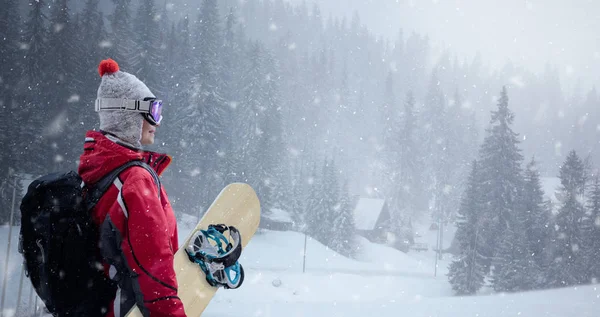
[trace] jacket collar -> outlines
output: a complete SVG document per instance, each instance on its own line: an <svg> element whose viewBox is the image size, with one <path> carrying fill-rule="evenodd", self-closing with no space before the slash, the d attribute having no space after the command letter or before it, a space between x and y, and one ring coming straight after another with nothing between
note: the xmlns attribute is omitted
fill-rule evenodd
<svg viewBox="0 0 600 317"><path fill-rule="evenodd" d="M84 151L80 158L79 172L87 183L93 183L101 178L107 173L117 167L129 161L136 160L140 160L145 162L153 168L159 176L163 173L165 169L169 166L172 160L171 156L161 153L151 151L147 151L134 147L116 139L105 132L95 131L88 131L86 134L86 141L84 147Z"/></svg>

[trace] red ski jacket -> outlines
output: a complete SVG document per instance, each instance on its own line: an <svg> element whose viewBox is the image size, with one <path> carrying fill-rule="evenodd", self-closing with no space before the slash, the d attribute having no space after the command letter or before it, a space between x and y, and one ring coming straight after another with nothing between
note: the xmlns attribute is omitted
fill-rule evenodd
<svg viewBox="0 0 600 317"><path fill-rule="evenodd" d="M92 218L99 229L102 254L107 261L103 264L106 275L118 284L115 299L108 309L108 317L123 317L135 304L139 307L144 316L161 317L166 316L185 317L183 305L177 294L177 283L173 265L173 257L178 248L177 222L166 193L162 187L159 194L158 185L150 173L142 167L134 166L122 172L109 188L92 211ZM131 160L142 160L147 163L160 175L171 162L171 158L167 155L131 148L123 144L111 141L103 132L89 131L86 135L84 151L80 157L79 173L87 185L94 184L113 170Z"/></svg>

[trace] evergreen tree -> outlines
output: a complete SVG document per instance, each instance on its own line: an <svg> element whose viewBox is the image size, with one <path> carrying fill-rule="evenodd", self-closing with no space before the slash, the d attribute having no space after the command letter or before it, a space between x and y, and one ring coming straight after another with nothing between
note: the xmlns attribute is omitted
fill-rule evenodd
<svg viewBox="0 0 600 317"><path fill-rule="evenodd" d="M544 195L540 179L539 173L536 167L536 160L533 158L527 165L524 175L523 202L524 218L523 227L521 228L525 233L528 254L530 254L533 262L537 268L538 272L529 272L529 276L536 276L536 283L535 288L541 288L545 285L543 272L547 269L548 265L550 236L552 232L551 219L551 211L547 206L542 195Z"/></svg>
<svg viewBox="0 0 600 317"><path fill-rule="evenodd" d="M270 203L281 208L286 208L290 202L290 194L289 162L283 133L282 120L282 107L280 93L280 68L279 63L271 51L266 51L265 55L263 68L266 70L265 83L265 90L266 96L263 123L261 142L258 147L259 151L258 156L262 158L259 166L261 166L263 171L263 180L268 182L271 192Z"/></svg>
<svg viewBox="0 0 600 317"><path fill-rule="evenodd" d="M181 157L184 152L185 139L182 140L181 135L182 130L178 128L179 123L170 128L170 122L180 122L186 118L189 114L182 109L190 110L192 84L191 83L194 72L195 63L192 53L192 48L190 24L190 19L186 16L181 19L176 28L176 32L173 36L177 46L173 48L174 58L177 61L171 70L171 77L173 78L171 90L167 101L169 106L165 107L163 111L166 118L174 118L171 120L165 121L164 125L168 128L165 137L167 145L176 157ZM175 160L174 165L179 166L180 162Z"/></svg>
<svg viewBox="0 0 600 317"><path fill-rule="evenodd" d="M505 229L494 260L494 272L492 282L493 289L499 292L513 292L529 290L535 288L537 269L531 255L528 250L528 246L523 224L515 219L510 226Z"/></svg>
<svg viewBox="0 0 600 317"><path fill-rule="evenodd" d="M348 236L339 236L343 234L342 230L349 230L350 219L346 219L348 210L343 210L341 202L343 193L340 193L339 177L337 169L333 160L328 161L326 160L323 165L320 176L315 182L311 184L309 197L307 203L306 217L307 233L315 239L337 251L344 252L344 248L351 244L353 240L344 241Z"/></svg>
<svg viewBox="0 0 600 317"><path fill-rule="evenodd" d="M131 68L138 78L144 82L156 96L164 96L166 89L164 82L165 67L162 57L160 30L160 15L158 15L154 0L141 0L134 24L135 28L135 37L136 49L132 59Z"/></svg>
<svg viewBox="0 0 600 317"><path fill-rule="evenodd" d="M340 208L339 202L340 196L340 188L338 172L334 161L330 160L325 162L322 173L323 177L322 190L322 199L324 207L323 211L326 216L325 226L332 228ZM329 243L332 239L334 234L331 230L327 232L323 232L324 240L322 241L328 245L332 245Z"/></svg>
<svg viewBox="0 0 600 317"><path fill-rule="evenodd" d="M22 97L18 100L24 104L16 109L17 117L15 122L27 122L27 125L18 125L19 138L12 141L21 148L19 159L21 168L31 173L40 173L49 171L53 166L51 166L52 161L48 160L46 154L50 152L48 148L48 143L43 140L43 128L47 123L46 118L52 118L48 113L48 85L49 81L47 55L49 50L48 33L46 23L47 17L44 10L47 1L41 0L31 0L30 9L22 40L26 49L24 54L23 65L25 65L19 86Z"/></svg>
<svg viewBox="0 0 600 317"><path fill-rule="evenodd" d="M408 215L412 217L418 216L416 212L428 209L428 200L426 191L424 190L423 177L423 163L418 158L422 150L418 143L417 136L417 119L418 115L415 108L415 101L414 94L409 90L406 95L401 123L399 146L399 171L400 175L399 179L402 186L398 186L403 191L402 198L412 212Z"/></svg>
<svg viewBox="0 0 600 317"><path fill-rule="evenodd" d="M77 31L74 35L76 39L73 51L74 65L71 87L74 92L69 109L69 121L74 123L68 127L73 139L69 148L70 152L67 156L76 161L81 153L80 143L86 131L96 128L98 123L98 117L94 110L94 104L96 97L99 77L97 68L100 61L109 57L109 34L105 28L104 17L99 8L99 0L86 0L83 10L76 15L72 25Z"/></svg>
<svg viewBox="0 0 600 317"><path fill-rule="evenodd" d="M0 107L5 107L12 109L11 104L16 96L17 80L19 76L17 75L20 68L19 57L19 48L21 21L18 4L18 0L5 0L0 3L2 7L2 12L0 12ZM7 128L2 131L9 131ZM6 114L7 110L2 112Z"/></svg>
<svg viewBox="0 0 600 317"><path fill-rule="evenodd" d="M446 100L437 75L437 71L433 71L431 77L423 111L421 112L422 128L421 141L424 146L421 159L428 162L428 168L424 174L425 182L431 184L430 189L434 199L434 212L432 216L435 222L442 218L446 211L447 201L447 196L445 189L449 181L445 164L443 164L449 160L447 146L449 129L446 114Z"/></svg>
<svg viewBox="0 0 600 317"><path fill-rule="evenodd" d="M308 197L306 203L306 208L304 214L305 216L304 221L306 225L305 232L312 237L323 243L327 240L323 238L330 230L327 224L327 219L326 208L323 197L324 193L323 189L324 187L324 181L322 177L318 177L316 171L316 166L313 165L309 180Z"/></svg>
<svg viewBox="0 0 600 317"><path fill-rule="evenodd" d="M486 237L489 224L484 213L485 204L483 200L483 196L481 178L481 171L478 162L474 160L469 177L467 187L462 197L460 208L458 211L456 239L460 247L460 253L457 259L450 264L448 275L450 284L455 292L460 295L470 294L474 294L483 286L485 277L489 270L491 257L491 253L489 249L486 245Z"/></svg>
<svg viewBox="0 0 600 317"><path fill-rule="evenodd" d="M205 209L224 186L226 165L223 158L229 148L224 127L228 121L229 115L221 94L221 86L219 74L221 70L219 55L222 44L219 15L216 0L204 0L202 5L200 13L191 33L195 35L191 39L192 47L190 64L185 67L192 67L192 77L189 84L189 100L183 101L183 105L176 129L179 136L182 160L179 166L188 173L180 176L183 186L180 196L185 197L186 203L184 209L201 211Z"/></svg>
<svg viewBox="0 0 600 317"><path fill-rule="evenodd" d="M88 109L93 108L96 92L98 79L97 64L103 59L107 58L108 35L104 27L104 21L103 16L98 7L100 0L86 0L84 8L80 16L79 22L78 43L77 48L80 53L80 72L78 72L78 76L81 81L81 85L77 88L80 91L81 99ZM117 60L118 64L121 61Z"/></svg>
<svg viewBox="0 0 600 317"><path fill-rule="evenodd" d="M243 83L241 104L235 109L235 125L234 138L232 141L237 144L233 147L238 149L240 174L244 175L246 181L257 180L258 176L253 174L261 158L254 154L260 155L258 145L261 139L266 107L265 106L267 98L265 84L266 72L264 68L264 54L261 44L257 42L252 45L248 54L247 62L242 81Z"/></svg>
<svg viewBox="0 0 600 317"><path fill-rule="evenodd" d="M355 223L354 218L353 208L348 188L348 181L346 180L342 185L339 199L333 210L335 214L334 220L332 228L333 236L331 241L332 249L333 249L343 255L350 257L354 256L356 253Z"/></svg>
<svg viewBox="0 0 600 317"><path fill-rule="evenodd" d="M298 169L292 178L292 190L291 203L289 207L292 219L294 223L295 228L300 229L306 231L307 222L306 221L305 212L308 210L304 207L309 203L308 195L308 191L309 177L308 177L303 164L299 164L299 168Z"/></svg>
<svg viewBox="0 0 600 317"><path fill-rule="evenodd" d="M20 147L14 145L19 141L18 134L22 122L18 122L19 108L18 85L22 67L19 57L19 48L21 21L18 4L17 0L4 0L0 2L2 9L0 13L0 112L2 115L0 122L0 146L0 161L3 162L3 166L0 170L0 188L7 189L0 192L0 223L6 223L9 218L9 214L11 209L12 199L8 189L12 184L10 175L10 171L18 168L18 161L19 157L17 151Z"/></svg>
<svg viewBox="0 0 600 317"><path fill-rule="evenodd" d="M581 197L584 193L586 182L585 166L583 162L574 150L571 150L565 162L561 167L559 173L559 177L561 181L562 189L566 195L572 195L575 197Z"/></svg>
<svg viewBox="0 0 600 317"><path fill-rule="evenodd" d="M509 227L521 208L521 193L523 186L523 179L521 173L521 163L524 159L520 153L518 135L511 128L515 116L508 107L508 96L505 86L497 103L498 109L492 112L490 126L480 152L482 183L482 188L484 195L484 199L487 203L482 213L490 225L490 230L486 232L484 238L489 249L486 254L494 254L497 247L498 237L502 237L505 229ZM500 272L502 267L496 267Z"/></svg>
<svg viewBox="0 0 600 317"><path fill-rule="evenodd" d="M600 281L600 176L594 176L592 184L585 221L586 221L585 225L587 233L586 242L587 240L586 251L586 261L585 266L589 271L588 273L592 282L596 282Z"/></svg>
<svg viewBox="0 0 600 317"><path fill-rule="evenodd" d="M379 138L381 142L379 146L380 150L376 149L379 158L381 156L381 162L375 167L376 175L376 181L381 183L382 192L384 197L387 201L390 209L390 225L392 232L399 234L402 226L408 218L406 211L408 204L404 192L405 183L402 183L401 174L404 168L401 164L400 157L402 154L400 146L400 140L402 137L400 129L399 114L394 95L394 85L392 72L388 72L385 82L383 101L379 114Z"/></svg>
<svg viewBox="0 0 600 317"><path fill-rule="evenodd" d="M231 115L230 122L234 122L234 124L225 125L229 148L226 151L227 155L225 156L227 177L226 182L234 181L238 179L238 173L243 162L241 159L239 148L239 140L237 140L236 129L238 125L237 120L246 120L246 118L236 116L236 112L242 98L241 91L242 84L241 77L243 73L243 58L242 44L236 31L237 21L235 9L231 8L226 18L222 52L221 56L222 62L222 70L219 75L222 77L223 89L222 95L226 104L231 110Z"/></svg>
<svg viewBox="0 0 600 317"><path fill-rule="evenodd" d="M192 103L198 113L193 122L202 122L201 126L196 124L195 133L189 136L200 141L195 143L200 146L199 152L200 156L199 162L206 173L203 183L206 187L202 192L208 195L202 199L204 205L208 204L218 193L223 184L223 162L221 158L227 148L226 143L227 141L223 134L224 128L228 115L221 93L222 84L219 80L221 68L219 61L220 50L222 43L220 19L216 0L203 0L201 11L197 23L196 53L197 59L195 66L195 75L192 79L193 88Z"/></svg>
<svg viewBox="0 0 600 317"><path fill-rule="evenodd" d="M52 56L53 62L48 65L49 87L49 93L45 98L48 102L48 119L50 123L45 126L44 133L47 138L46 142L52 142L57 168L62 169L68 166L74 166L78 156L74 153L74 149L79 147L83 135L76 134L77 122L81 109L78 103L80 96L76 88L80 87L80 79L77 73L77 57L76 40L78 31L73 22L67 0L55 0L51 8L50 15L48 56Z"/></svg>
<svg viewBox="0 0 600 317"><path fill-rule="evenodd" d="M585 259L583 251L585 246L584 237L582 233L583 223L585 210L579 198L578 193L582 192L583 178L583 164L579 157L575 151L571 151L560 170L561 189L565 196L556 219L555 245L552 257L553 262L548 271L548 279L549 285L556 287L562 287L580 284L588 281L587 271L585 268Z"/></svg>
<svg viewBox="0 0 600 317"><path fill-rule="evenodd" d="M119 64L121 68L130 70L133 72L134 59L137 51L133 33L132 31L131 0L112 0L115 5L113 13L110 17L111 27L111 45L110 54Z"/></svg>
<svg viewBox="0 0 600 317"><path fill-rule="evenodd" d="M460 203L460 193L463 192L464 182L464 175L468 174L470 161L476 158L476 153L474 150L478 145L473 138L473 132L469 130L472 127L468 124L470 112L466 109L462 109L462 96L456 91L454 95L454 99L449 101L446 107L445 121L447 121L444 146L445 159L442 163L440 175L446 180L443 191L444 195L444 218L446 222L454 216L453 211L457 209Z"/></svg>
<svg viewBox="0 0 600 317"><path fill-rule="evenodd" d="M251 156L255 162L252 167L252 182L257 184L257 192L261 197L261 201L266 208L272 207L275 203L274 197L283 198L279 193L284 188L281 177L278 173L281 169L285 160L285 156L281 122L281 107L279 98L278 77L278 64L272 55L268 52L263 52L259 49L259 54L263 57L259 58L260 68L264 76L256 88L263 92L261 93L263 99L255 110L255 114L258 123L256 136L258 139L251 153Z"/></svg>

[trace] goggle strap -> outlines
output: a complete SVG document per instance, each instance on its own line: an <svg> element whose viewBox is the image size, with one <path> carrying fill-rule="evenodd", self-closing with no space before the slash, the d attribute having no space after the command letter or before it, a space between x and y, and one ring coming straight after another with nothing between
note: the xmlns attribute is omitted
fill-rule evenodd
<svg viewBox="0 0 600 317"><path fill-rule="evenodd" d="M140 111L149 112L151 105L153 101L143 101L131 99L111 98L98 98L95 102L95 108L96 112L103 110L116 110L135 111L139 112Z"/></svg>

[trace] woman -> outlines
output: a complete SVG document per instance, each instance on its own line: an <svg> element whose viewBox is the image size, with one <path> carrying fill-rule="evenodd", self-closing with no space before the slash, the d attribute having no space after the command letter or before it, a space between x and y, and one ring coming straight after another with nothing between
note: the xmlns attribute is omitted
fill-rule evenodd
<svg viewBox="0 0 600 317"><path fill-rule="evenodd" d="M183 305L177 294L177 283L173 265L173 257L178 247L177 226L175 217L166 193L152 173L142 167L136 166L123 171L93 209L92 217L100 232L100 248L105 261L103 265L106 275L118 285L113 303L107 309L106 316L124 316L136 304L145 316L185 316ZM162 102L155 97L145 84L133 75L119 70L119 65L109 58L99 64L99 73L102 79L98 89L95 107L100 119L100 131L87 131L84 150L80 158L79 172L85 183L93 185L104 176L127 162L139 160L147 163L159 176L172 161L168 155L141 150L142 146L153 144L156 130L160 125Z"/></svg>

